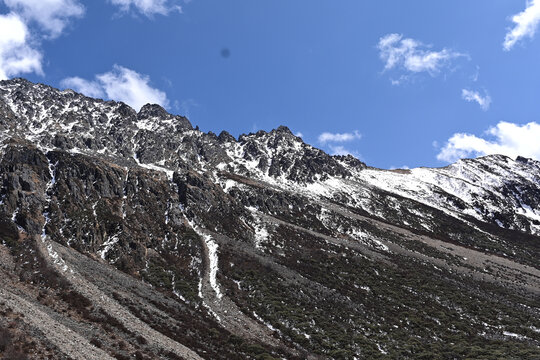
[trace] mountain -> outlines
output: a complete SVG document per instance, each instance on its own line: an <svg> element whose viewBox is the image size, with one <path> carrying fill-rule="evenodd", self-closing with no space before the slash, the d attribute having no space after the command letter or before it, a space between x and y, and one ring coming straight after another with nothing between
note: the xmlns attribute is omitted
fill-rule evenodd
<svg viewBox="0 0 540 360"><path fill-rule="evenodd" d="M123 103L89 98L69 90L62 91L22 79L0 81L0 353L5 359L42 358L67 359L394 359L398 358L443 359L540 359L540 161L496 155L462 160L443 168L384 170L372 168L352 156L333 156L305 143L285 127L238 136L202 132L184 117L171 115L158 105L146 105L138 112Z"/></svg>

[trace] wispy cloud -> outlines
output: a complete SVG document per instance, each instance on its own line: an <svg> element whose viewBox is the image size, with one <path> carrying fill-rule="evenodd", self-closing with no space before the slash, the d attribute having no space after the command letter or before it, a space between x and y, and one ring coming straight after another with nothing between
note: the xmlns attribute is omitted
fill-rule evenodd
<svg viewBox="0 0 540 360"><path fill-rule="evenodd" d="M489 108L491 104L492 100L490 96L486 93L482 96L478 91L476 91L466 89L462 89L462 98L467 101L470 102L477 102L483 111L487 111Z"/></svg>
<svg viewBox="0 0 540 360"><path fill-rule="evenodd" d="M5 5L13 12L17 13L28 23L34 23L38 24L41 30L45 32L47 37L52 38L58 37L63 31L71 19L84 16L85 8L76 0L4 0Z"/></svg>
<svg viewBox="0 0 540 360"><path fill-rule="evenodd" d="M175 107L178 112L179 110L181 115L191 118L192 114L192 111L200 106L195 99L190 98L179 102L180 101L175 101Z"/></svg>
<svg viewBox="0 0 540 360"><path fill-rule="evenodd" d="M384 62L384 70L387 71L394 69L401 70L410 73L420 73L425 72L433 76L439 74L444 68L449 66L453 59L460 57L466 57L467 55L445 48L439 51L432 50L431 46L423 44L422 42L409 38L404 38L403 35L393 33L380 38L378 45L380 59ZM393 84L398 84L403 81L407 77L402 75L399 80L392 80Z"/></svg>
<svg viewBox="0 0 540 360"><path fill-rule="evenodd" d="M342 144L345 143L350 142L361 139L362 135L356 130L350 132L340 133L322 132L318 137L318 141L321 145L326 146L328 150L331 155L352 155L360 158L360 154L356 151L349 150Z"/></svg>
<svg viewBox="0 0 540 360"><path fill-rule="evenodd" d="M525 10L515 15L511 19L515 26L507 32L503 45L504 50L508 51L512 49L515 45L517 43L526 37L533 38L540 23L540 0L527 1L527 6Z"/></svg>
<svg viewBox="0 0 540 360"><path fill-rule="evenodd" d="M325 144L331 142L347 142L358 139L361 139L362 135L357 131L355 130L354 132L344 133L336 133L324 132L319 135L318 140L321 144Z"/></svg>
<svg viewBox="0 0 540 360"><path fill-rule="evenodd" d="M477 64L476 69L476 70L474 74L470 76L470 80L474 82L477 82L479 78L480 74L480 68Z"/></svg>
<svg viewBox="0 0 540 360"><path fill-rule="evenodd" d="M5 15L0 15L0 80L4 80L19 74L35 72L42 75L42 54L31 45L30 34L26 25L20 17L13 13Z"/></svg>
<svg viewBox="0 0 540 360"><path fill-rule="evenodd" d="M533 122L523 125L506 122L499 122L496 126L489 128L481 137L470 134L460 133L454 134L448 141L437 156L437 159L446 162L453 162L461 158L472 157L494 154L501 154L516 158L519 155L540 160L540 124Z"/></svg>
<svg viewBox="0 0 540 360"><path fill-rule="evenodd" d="M178 3L178 1L160 0L109 0L114 5L119 6L122 12L129 12L134 10L143 14L146 16L150 17L154 15L167 15L172 12L182 12L182 7Z"/></svg>
<svg viewBox="0 0 540 360"><path fill-rule="evenodd" d="M340 145L329 145L330 153L332 155L352 155L358 158L362 157L360 155L357 151L353 151L345 148L344 146Z"/></svg>
<svg viewBox="0 0 540 360"><path fill-rule="evenodd" d="M90 97L99 98L105 98L105 92L102 84L97 81L91 81L78 77L68 77L70 78L63 79L60 84L62 88L69 88Z"/></svg>
<svg viewBox="0 0 540 360"><path fill-rule="evenodd" d="M165 92L150 86L150 78L135 71L115 64L112 70L103 74L96 75L95 80L86 80L79 77L66 78L61 82L61 86L65 88L71 88L88 96L97 97L105 97L113 100L125 102L137 110L147 103L154 103L162 106L167 107L169 103Z"/></svg>

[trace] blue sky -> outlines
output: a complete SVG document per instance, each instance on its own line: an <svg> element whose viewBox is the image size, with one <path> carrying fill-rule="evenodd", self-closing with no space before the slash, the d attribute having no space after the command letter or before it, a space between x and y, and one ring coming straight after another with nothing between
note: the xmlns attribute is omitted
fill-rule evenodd
<svg viewBox="0 0 540 360"><path fill-rule="evenodd" d="M494 153L540 158L540 41L535 35L540 19L540 1L502 0L413 0L341 1L317 0L177 0L0 0L0 78L24 77L60 88L71 87L88 95L124 101L136 108L147 102L162 103L170 112L186 115L204 131L229 131L235 136L260 129L269 130L284 123L307 142L335 154L352 153L370 165L382 168L428 166L442 166L459 158Z"/></svg>

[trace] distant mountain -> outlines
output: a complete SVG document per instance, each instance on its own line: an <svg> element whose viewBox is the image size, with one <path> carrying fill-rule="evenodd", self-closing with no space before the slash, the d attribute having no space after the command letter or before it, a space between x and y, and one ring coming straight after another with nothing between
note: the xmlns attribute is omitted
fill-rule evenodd
<svg viewBox="0 0 540 360"><path fill-rule="evenodd" d="M332 156L303 142L285 127L234 137L228 133L203 133L182 116L173 116L157 105L145 105L138 113L124 103L98 100L19 79L0 81L0 314L0 352L4 358L105 359L274 359L477 359L540 359L540 162L520 157L513 159L499 155L462 160L446 167L390 170L373 169L352 156Z"/></svg>

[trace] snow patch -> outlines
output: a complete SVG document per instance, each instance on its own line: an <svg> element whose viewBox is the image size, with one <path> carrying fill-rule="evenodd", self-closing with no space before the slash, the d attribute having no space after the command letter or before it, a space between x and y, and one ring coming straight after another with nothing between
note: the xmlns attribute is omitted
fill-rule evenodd
<svg viewBox="0 0 540 360"><path fill-rule="evenodd" d="M503 335L505 336L517 338L517 339L524 340L528 338L522 335L506 331L503 331Z"/></svg>
<svg viewBox="0 0 540 360"><path fill-rule="evenodd" d="M46 247L48 254L52 259L54 264L60 267L63 272L67 272L69 268L65 262L60 256L53 248L51 243L48 243Z"/></svg>
<svg viewBox="0 0 540 360"><path fill-rule="evenodd" d="M253 315L259 322L263 324L271 330L271 331L280 333L281 335L281 332L270 324L266 322L257 314L253 311Z"/></svg>
<svg viewBox="0 0 540 360"><path fill-rule="evenodd" d="M209 281L212 288L215 292L218 299L221 299L223 295L222 295L221 291L217 282L218 260L218 244L214 241L210 235L202 235L208 249L209 262L210 270L210 277Z"/></svg>
<svg viewBox="0 0 540 360"><path fill-rule="evenodd" d="M114 246L119 240L118 235L114 235L114 236L108 238L101 246L101 250L97 251L97 252L103 260L106 260L106 257L108 253Z"/></svg>

